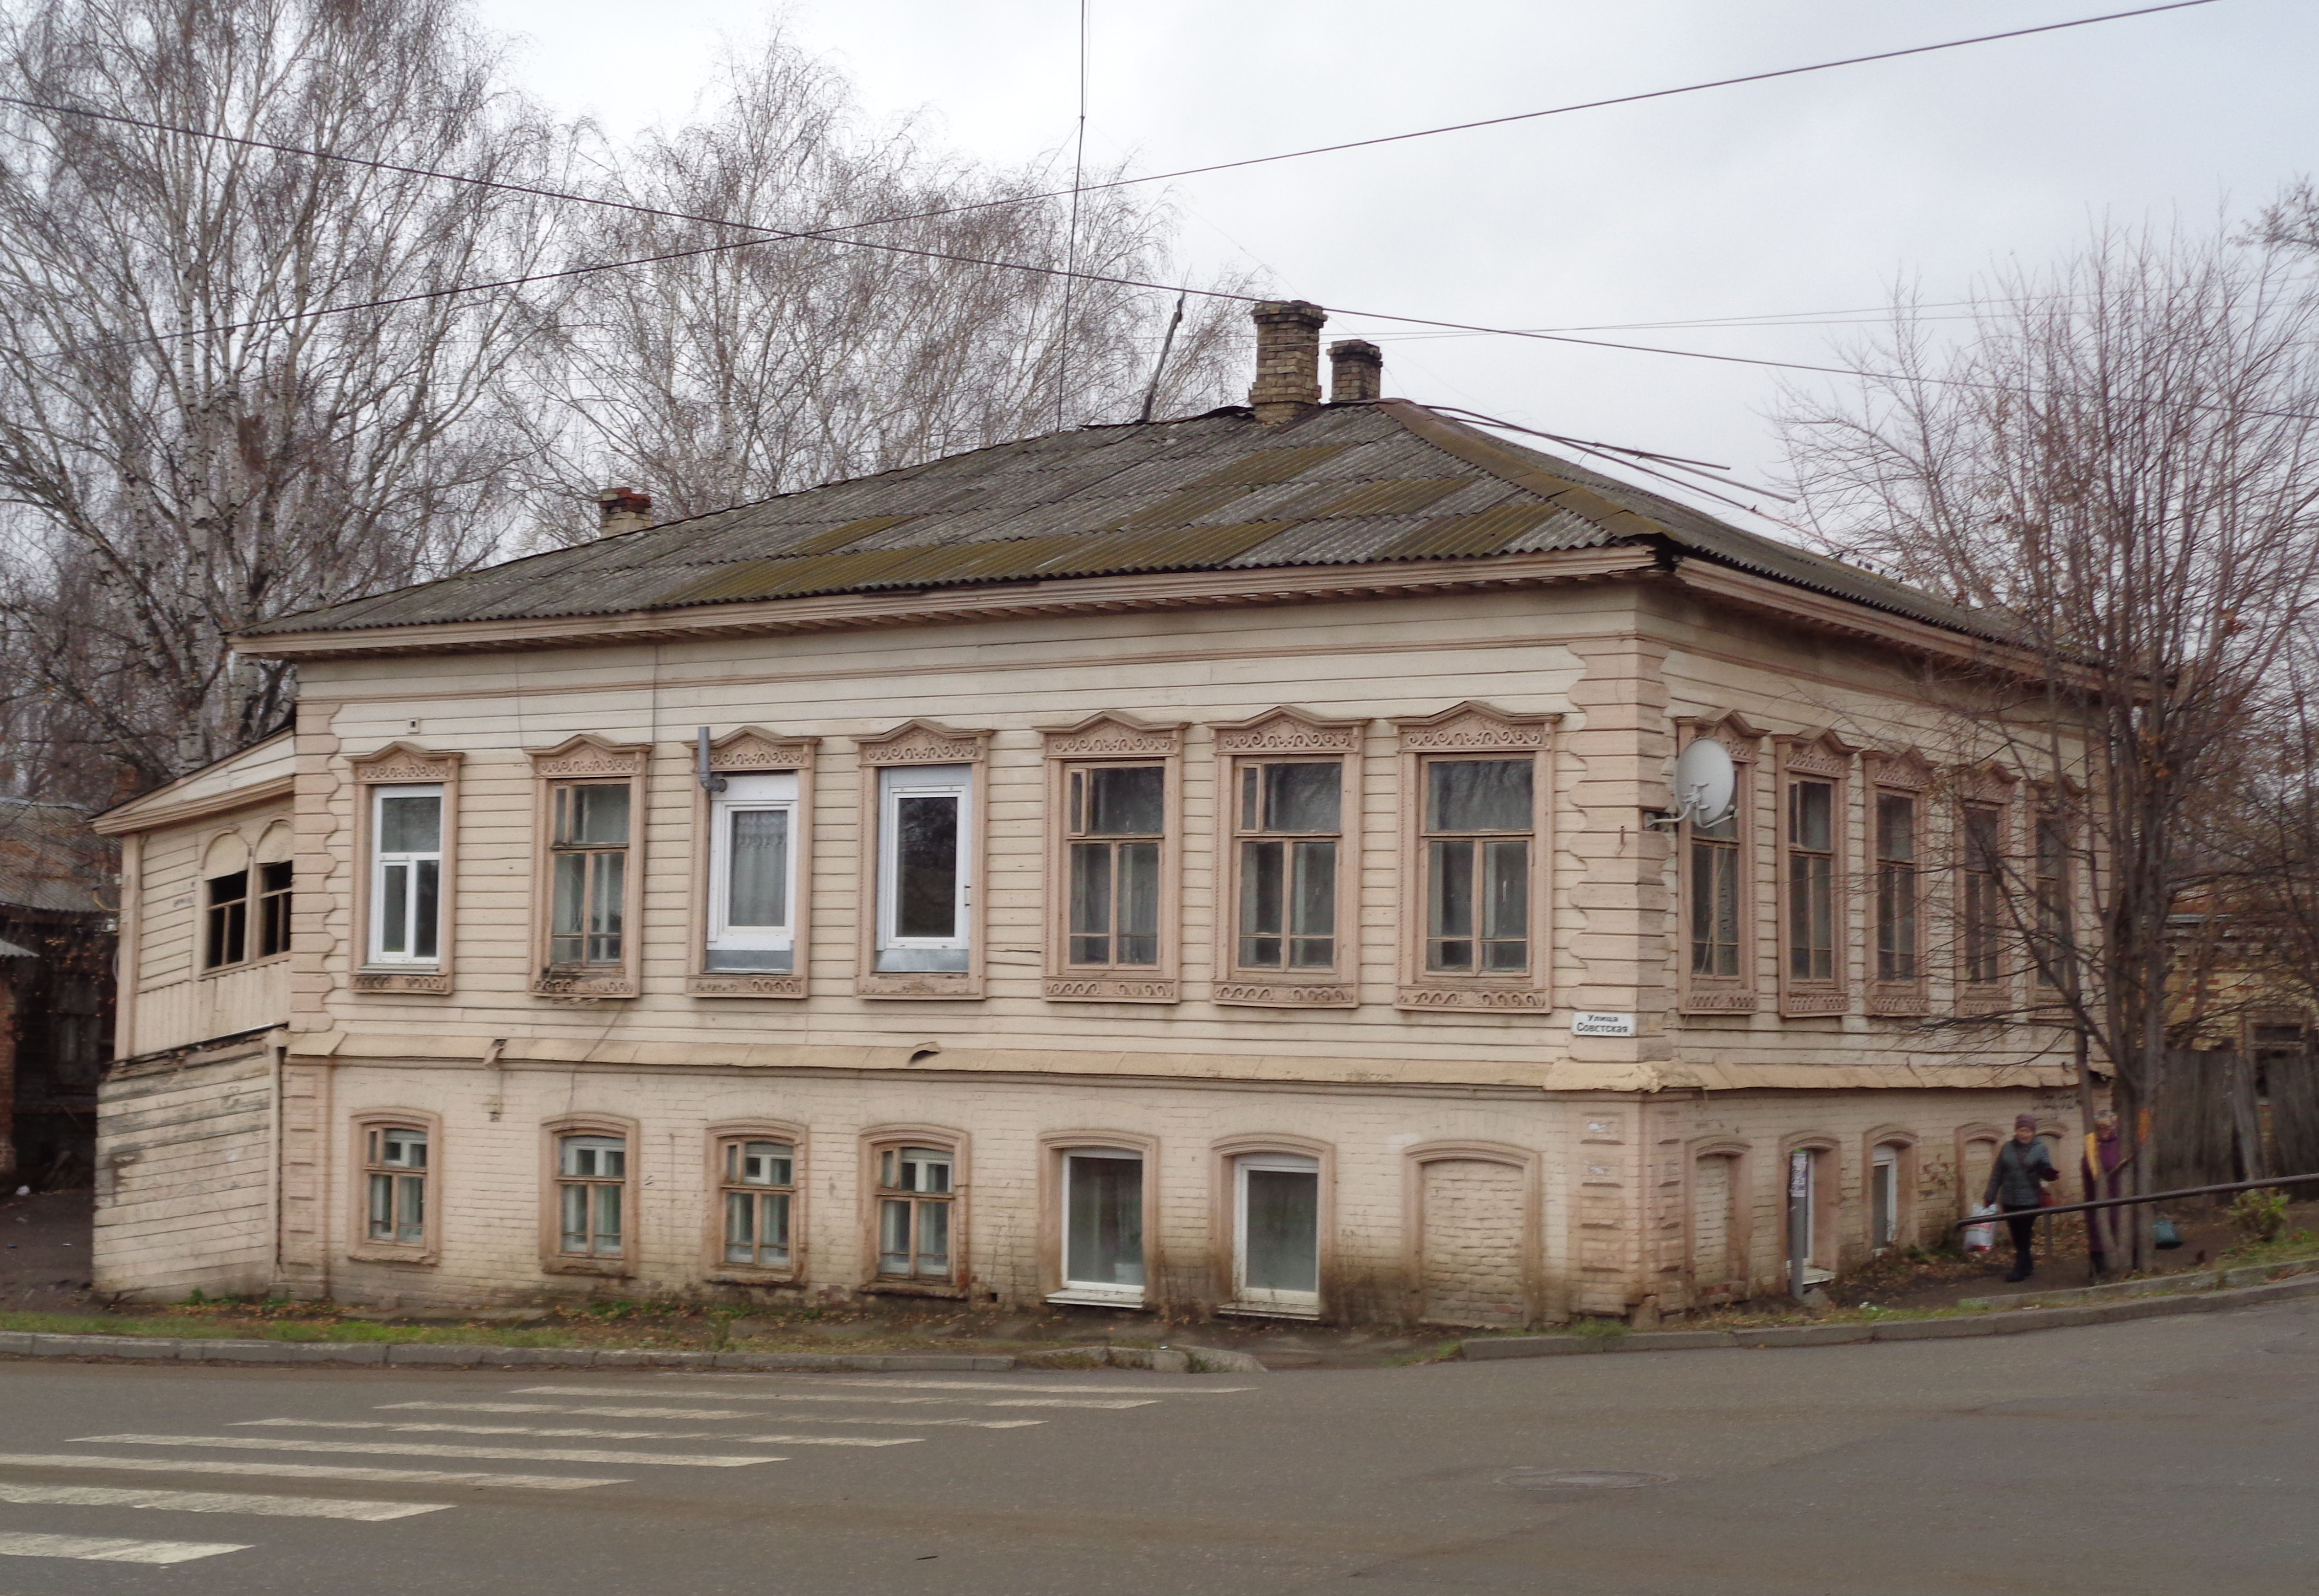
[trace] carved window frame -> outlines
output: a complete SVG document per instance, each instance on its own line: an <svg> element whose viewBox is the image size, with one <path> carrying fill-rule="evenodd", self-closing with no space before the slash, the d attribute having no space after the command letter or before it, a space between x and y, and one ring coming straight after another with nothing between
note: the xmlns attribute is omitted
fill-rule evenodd
<svg viewBox="0 0 2319 1596"><path fill-rule="evenodd" d="M1511 713L1478 701L1467 701L1430 716L1395 718L1401 821L1398 866L1400 923L1396 1006L1408 1010L1461 1009L1543 1011L1553 1008L1553 886L1556 735L1561 715ZM1519 974L1457 973L1427 969L1429 884L1427 871L1427 766L1438 760L1524 757L1531 761L1533 802L1528 887L1529 969Z"/></svg>
<svg viewBox="0 0 2319 1596"><path fill-rule="evenodd" d="M646 857L649 744L617 744L591 734L580 734L550 749L526 751L532 763L534 796L532 943L529 991L534 996L594 998L631 998L641 993L642 912ZM554 888L554 796L562 786L620 781L629 784L629 831L623 879L622 963L617 970L559 969L550 964Z"/></svg>
<svg viewBox="0 0 2319 1596"><path fill-rule="evenodd" d="M1758 1007L1756 792L1753 775L1764 735L1734 711L1713 718L1677 717L1678 752L1696 739L1711 738L1721 743L1733 760L1736 777L1737 924L1737 973L1731 977L1694 973L1691 931L1697 885L1692 866L1692 826L1687 819L1677 829L1678 916L1675 930L1678 1012L1687 1014L1748 1014Z"/></svg>
<svg viewBox="0 0 2319 1596"><path fill-rule="evenodd" d="M1931 1014L1930 976L1934 963L1927 915L1934 874L1930 865L1935 772L1930 763L1911 750L1895 755L1870 754L1865 761L1865 788L1861 843L1863 889L1863 978L1869 1015L1915 1018ZM1879 942L1882 888L1879 802L1886 795L1908 798L1915 804L1914 939L1917 974L1908 979L1888 979L1880 975Z"/></svg>
<svg viewBox="0 0 2319 1596"><path fill-rule="evenodd" d="M1996 928L1998 974L1993 981L1971 980L1969 904L1972 845L1966 816L1976 807L1995 809L2000 856L1998 886L1999 906L2008 901L2017 884L2007 879L2007 866L2017 867L2020 861L2018 779L2002 766L1990 765L1964 770L1956 775L1954 810L1955 860L1953 904L1956 931L1953 957L1954 1013L1960 1018L2006 1018L2017 1005L2014 950L2003 913Z"/></svg>
<svg viewBox="0 0 2319 1596"><path fill-rule="evenodd" d="M1830 731L1807 736L1782 736L1774 739L1778 767L1774 886L1779 1004L1782 1018L1841 1014L1850 1008L1850 966L1855 941L1852 934L1854 895L1849 889L1847 863L1854 855L1851 834L1855 749ZM1800 781L1824 783L1832 787L1829 847L1827 852L1832 928L1831 975L1826 978L1798 977L1792 968L1793 896L1791 821L1793 791Z"/></svg>
<svg viewBox="0 0 2319 1596"><path fill-rule="evenodd" d="M752 1285L796 1285L808 1278L810 1231L807 1221L810 1199L808 1146L804 1125L790 1122L754 1118L715 1123L705 1132L703 1263L705 1276L711 1283ZM730 1262L725 1258L725 1193L724 1161L727 1146L754 1141L783 1142L792 1148L792 1183L790 1188L790 1261L786 1267L769 1268Z"/></svg>
<svg viewBox="0 0 2319 1596"><path fill-rule="evenodd" d="M357 1261L435 1267L440 1260L444 1184L442 1177L443 1129L441 1116L424 1110L376 1109L357 1112L349 1118L349 1186L346 1256ZM422 1172L424 1215L421 1242L411 1244L373 1240L368 1234L370 1168L367 1143L371 1133L394 1129L418 1131L426 1136L427 1163Z"/></svg>
<svg viewBox="0 0 2319 1596"><path fill-rule="evenodd" d="M715 845L713 795L695 777L690 812L691 863L688 874L688 946L684 991L697 997L803 999L809 991L813 821L818 737L782 735L757 726L745 726L710 741L708 765L712 774L726 776L794 774L799 787L790 841L792 969L787 974L711 971L707 967ZM687 744L682 753L697 759L697 748Z"/></svg>
<svg viewBox="0 0 2319 1596"><path fill-rule="evenodd" d="M456 909L458 793L463 755L400 741L348 762L355 795L356 862L350 933L355 943L349 989L355 992L449 995L455 988ZM383 785L439 785L442 794L437 960L432 966L374 964L371 921L375 812L374 789Z"/></svg>
<svg viewBox="0 0 2319 1596"><path fill-rule="evenodd" d="M1045 894L1046 954L1043 995L1050 1001L1166 1004L1180 1000L1182 960L1183 726L1150 725L1114 712L1103 712L1065 727L1042 728L1046 807ZM1147 975L1125 973L1134 966L1075 966L1069 961L1070 834L1069 784L1072 773L1107 767L1157 765L1164 771L1163 822L1159 866L1159 958Z"/></svg>
<svg viewBox="0 0 2319 1596"><path fill-rule="evenodd" d="M915 1000L979 998L985 995L987 951L988 769L991 731L961 729L915 717L880 735L853 738L860 769L856 996L873 998ZM876 968L880 913L881 771L891 767L962 764L970 769L968 814L961 840L966 873L968 968L965 971L880 972Z"/></svg>
<svg viewBox="0 0 2319 1596"><path fill-rule="evenodd" d="M1330 720L1286 705L1249 719L1214 726L1216 806L1214 843L1218 888L1214 936L1213 1001L1223 1005L1297 1008L1354 1007L1360 1003L1359 909L1365 841L1365 740L1367 723L1363 719ZM1338 761L1340 771L1340 852L1336 870L1334 966L1328 972L1243 971L1237 962L1241 891L1239 802L1240 771L1242 765L1280 762L1284 757Z"/></svg>

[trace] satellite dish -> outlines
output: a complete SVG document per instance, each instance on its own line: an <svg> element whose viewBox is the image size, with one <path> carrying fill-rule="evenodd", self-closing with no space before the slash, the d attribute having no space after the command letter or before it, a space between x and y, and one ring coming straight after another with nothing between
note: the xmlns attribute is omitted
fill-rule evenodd
<svg viewBox="0 0 2319 1596"><path fill-rule="evenodd" d="M1674 775L1675 809L1680 817L1697 826L1719 824L1734 811L1736 793L1736 770L1729 753L1720 742L1702 736L1691 742L1677 758Z"/></svg>

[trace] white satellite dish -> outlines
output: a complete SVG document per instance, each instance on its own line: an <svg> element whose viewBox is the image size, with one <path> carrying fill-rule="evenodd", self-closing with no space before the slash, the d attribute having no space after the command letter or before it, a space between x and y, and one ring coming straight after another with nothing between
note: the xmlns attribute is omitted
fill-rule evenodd
<svg viewBox="0 0 2319 1596"><path fill-rule="evenodd" d="M1676 815L1696 826L1719 824L1734 811L1736 793L1736 771L1731 756L1722 743L1706 736L1692 741L1677 758L1674 778Z"/></svg>

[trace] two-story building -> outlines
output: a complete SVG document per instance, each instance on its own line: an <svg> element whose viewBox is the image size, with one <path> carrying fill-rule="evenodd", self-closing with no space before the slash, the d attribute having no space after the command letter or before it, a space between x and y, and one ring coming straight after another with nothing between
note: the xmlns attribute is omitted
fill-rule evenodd
<svg viewBox="0 0 2319 1596"><path fill-rule="evenodd" d="M1252 402L1181 420L1084 428L654 527L636 494L608 494L600 540L265 626L239 646L299 668L296 727L104 816L126 844L121 1060L107 1088L98 1285L135 1295L240 1289L447 1303L592 1293L876 1295L1486 1325L1692 1306L1777 1286L1797 1211L1819 1272L1939 1231L2018 1111L2075 1119L2069 1060L2027 1025L1927 1023L2017 1010L2026 973L1943 932L1969 883L1938 862L1961 830L2028 847L2037 774L1930 759L1923 663L1990 650L1974 616L1872 573L1777 543L1379 391L1374 346L1337 344L1331 401L1321 402L1317 308L1264 306ZM1722 742L1737 767L1737 808L1715 825L1668 824L1673 760L1692 738Z"/></svg>

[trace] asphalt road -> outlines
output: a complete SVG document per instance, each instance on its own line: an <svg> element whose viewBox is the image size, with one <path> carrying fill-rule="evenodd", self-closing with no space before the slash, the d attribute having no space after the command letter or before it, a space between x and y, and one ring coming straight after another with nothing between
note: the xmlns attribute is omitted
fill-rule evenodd
<svg viewBox="0 0 2319 1596"><path fill-rule="evenodd" d="M2306 1595L2319 1580L2319 1303L2001 1339L1227 1376L1123 1373L871 1376L185 1369L0 1362L0 1596L126 1596L191 1591L376 1596L423 1589L525 1596L595 1591L981 1596L1342 1591L1345 1596L1439 1596L1457 1591L1598 1596Z"/></svg>

